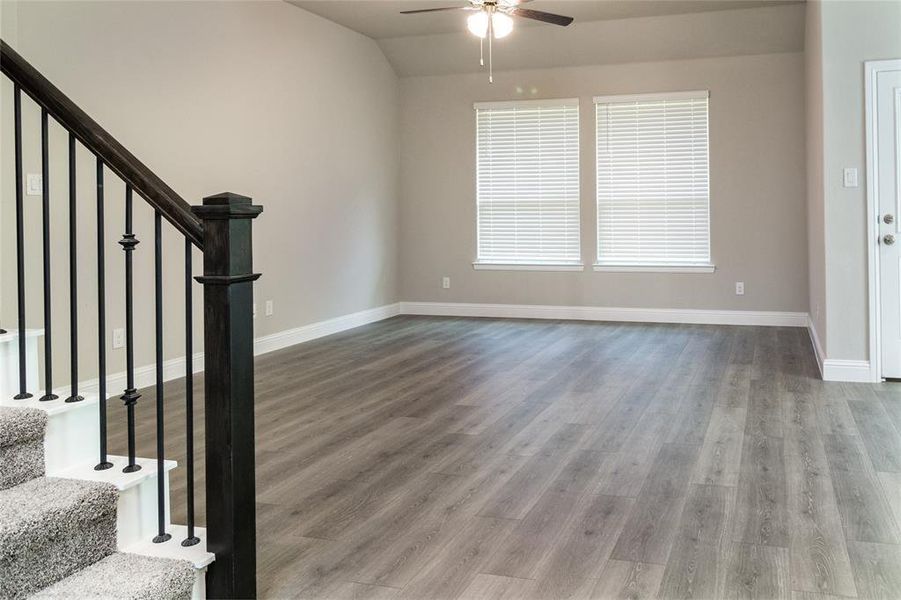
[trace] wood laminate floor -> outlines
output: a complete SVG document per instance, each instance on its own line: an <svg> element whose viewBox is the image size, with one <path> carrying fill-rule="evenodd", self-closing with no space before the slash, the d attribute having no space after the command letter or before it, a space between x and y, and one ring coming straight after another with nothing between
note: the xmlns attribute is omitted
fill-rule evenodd
<svg viewBox="0 0 901 600"><path fill-rule="evenodd" d="M901 598L901 385L821 383L806 329L399 317L260 357L256 369L258 588L261 597L363 599L758 598L762 599ZM184 465L184 383L167 383L167 451ZM145 390L138 407L138 454L154 457L153 390ZM172 519L185 522L185 469L173 474ZM111 403L111 450L124 453L123 408ZM202 400L198 379L198 513L203 521Z"/></svg>

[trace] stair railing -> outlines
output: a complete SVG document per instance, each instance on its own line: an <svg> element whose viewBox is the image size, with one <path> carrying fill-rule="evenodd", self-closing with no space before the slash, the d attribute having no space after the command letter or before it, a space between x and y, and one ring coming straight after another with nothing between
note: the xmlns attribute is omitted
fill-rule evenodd
<svg viewBox="0 0 901 600"><path fill-rule="evenodd" d="M225 193L204 198L202 206L191 206L8 45L0 39L0 71L13 82L16 233L16 279L19 385L15 400L28 399L37 382L28 381L26 370L26 306L22 139L22 95L26 95L41 108L43 299L44 355L44 393L40 401L54 401L52 373L52 328L50 250L50 208L57 192L50 189L48 128L51 118L68 132L69 275L71 378L68 404L83 401L78 384L78 294L76 150L78 142L96 156L96 207L99 431L97 470L114 468L107 451L106 262L104 180L107 170L125 182L125 224L121 244L125 258L125 305L126 387L121 396L126 410L128 455L123 471L127 473L142 469L136 460L134 407L140 398L135 382L134 277L133 255L140 243L133 230L133 203L135 194L154 209L154 280L158 531L153 542L164 542L172 537L166 530L163 350L163 255L162 232L164 220L184 237L185 358L186 400L187 537L180 542L186 546L199 543L195 531L194 478L193 341L192 280L203 284L205 455L207 550L217 555L207 574L207 595L218 598L255 597L255 548L254 417L252 286L257 277L252 266L252 220L263 211L247 197ZM193 278L192 246L202 250L204 275Z"/></svg>

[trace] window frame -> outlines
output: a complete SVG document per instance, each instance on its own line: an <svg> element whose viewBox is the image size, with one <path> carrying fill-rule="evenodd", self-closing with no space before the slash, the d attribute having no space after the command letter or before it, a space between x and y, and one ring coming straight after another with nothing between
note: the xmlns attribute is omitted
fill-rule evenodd
<svg viewBox="0 0 901 600"><path fill-rule="evenodd" d="M648 272L671 273L712 273L716 270L712 252L712 207L710 185L711 180L710 159L710 119L709 90L693 90L687 91L605 95L593 97L595 120L594 136L595 150L594 164L595 171L595 261L592 267L595 272L631 272L644 273ZM600 195L599 181L601 176L599 145L599 106L605 104L668 100L685 100L689 99L707 99L706 161L707 169L707 201L706 205L707 219L707 262L642 262L606 261L601 258Z"/></svg>
<svg viewBox="0 0 901 600"><path fill-rule="evenodd" d="M477 102L472 103L475 121L475 138L474 142L475 166L474 190L476 219L475 220L475 259L472 263L474 270L501 271L583 271L585 267L582 255L582 194L581 105L579 97L557 98ZM548 260L532 260L519 262L483 259L479 256L481 248L480 238L481 218L479 207L479 167L480 163L479 146L479 110L525 107L540 107L542 106L554 107L567 106L575 107L576 113L576 160L578 193L577 194L578 202L576 234L578 241L578 259L570 261Z"/></svg>

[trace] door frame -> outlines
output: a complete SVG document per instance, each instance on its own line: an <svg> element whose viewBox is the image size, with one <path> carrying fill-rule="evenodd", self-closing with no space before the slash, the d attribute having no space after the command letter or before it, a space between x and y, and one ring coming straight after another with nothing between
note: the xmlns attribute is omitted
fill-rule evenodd
<svg viewBox="0 0 901 600"><path fill-rule="evenodd" d="M878 170L878 153L876 128L877 76L879 72L901 70L901 59L864 61L865 77L865 120L866 142L866 174L868 269L869 347L870 379L875 382L882 381L881 330L880 265L880 255L878 242L879 226Z"/></svg>

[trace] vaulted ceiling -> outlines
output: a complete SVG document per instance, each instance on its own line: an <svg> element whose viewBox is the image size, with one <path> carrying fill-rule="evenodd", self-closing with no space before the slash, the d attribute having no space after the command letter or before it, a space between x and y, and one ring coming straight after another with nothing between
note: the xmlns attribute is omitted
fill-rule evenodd
<svg viewBox="0 0 901 600"><path fill-rule="evenodd" d="M388 38L458 32L465 28L464 16L451 12L431 13L412 15L400 15L402 10L451 6L469 6L465 0L287 0L293 4L377 40ZM576 23L604 20L669 15L724 10L730 10L782 4L793 0L538 0L534 0L527 8L558 13L574 17ZM519 19L517 26L541 26L535 22Z"/></svg>
<svg viewBox="0 0 901 600"><path fill-rule="evenodd" d="M495 43L495 69L502 70L559 67L595 64L616 64L778 52L796 52L804 49L804 4L798 0L533 0L528 7L575 17L575 22L566 28L517 18L515 33ZM285 0L292 4L375 39L399 76L408 76L474 72L478 70L479 41L466 31L466 13L453 11L410 15L399 14L401 10L468 5L467 0Z"/></svg>

